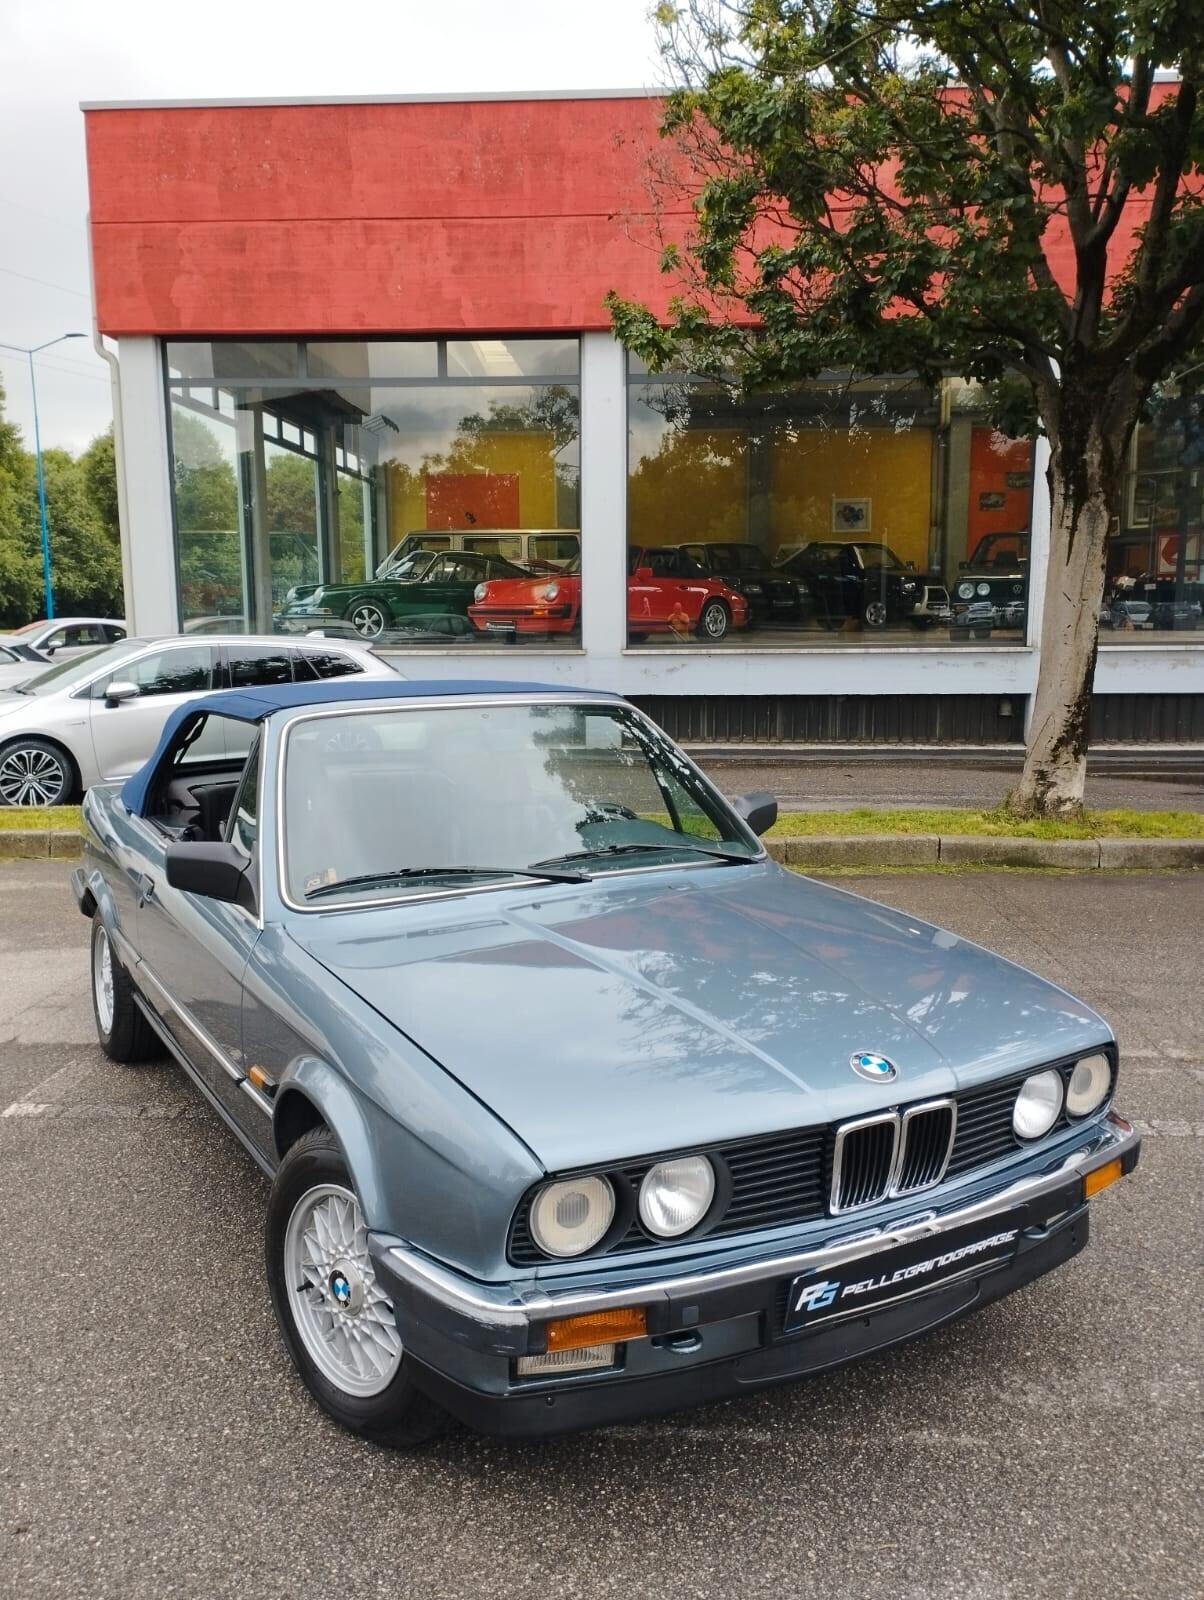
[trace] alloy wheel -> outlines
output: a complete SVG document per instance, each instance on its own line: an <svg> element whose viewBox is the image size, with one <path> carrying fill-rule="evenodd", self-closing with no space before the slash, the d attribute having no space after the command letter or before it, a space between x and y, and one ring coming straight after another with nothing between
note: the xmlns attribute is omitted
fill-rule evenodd
<svg viewBox="0 0 1204 1600"><path fill-rule="evenodd" d="M49 750L39 747L17 746L0 757L0 805L49 807L61 799L67 787L68 778L64 763Z"/></svg>
<svg viewBox="0 0 1204 1600"><path fill-rule="evenodd" d="M368 1397L381 1393L394 1380L404 1352L391 1303L378 1282L367 1248L366 1229L356 1196L345 1186L327 1183L316 1186L302 1194L289 1219L284 1238L284 1271L289 1305L298 1334L311 1360L327 1380L348 1396Z"/></svg>
<svg viewBox="0 0 1204 1600"><path fill-rule="evenodd" d="M92 961L92 972L94 993L97 1015L103 1034L107 1036L112 1032L115 1012L113 962L111 945L107 932L103 927L99 927L93 944Z"/></svg>
<svg viewBox="0 0 1204 1600"><path fill-rule="evenodd" d="M707 638L715 640L723 639L728 631L728 619L727 612L724 606L718 603L711 603L704 610L702 618L702 628Z"/></svg>
<svg viewBox="0 0 1204 1600"><path fill-rule="evenodd" d="M873 628L880 628L886 625L888 618L887 608L885 602L881 600L870 600L864 607L864 621L867 626Z"/></svg>
<svg viewBox="0 0 1204 1600"><path fill-rule="evenodd" d="M378 637L385 630L386 618L380 607L372 603L364 602L353 607L349 616L352 625L361 638L371 639Z"/></svg>

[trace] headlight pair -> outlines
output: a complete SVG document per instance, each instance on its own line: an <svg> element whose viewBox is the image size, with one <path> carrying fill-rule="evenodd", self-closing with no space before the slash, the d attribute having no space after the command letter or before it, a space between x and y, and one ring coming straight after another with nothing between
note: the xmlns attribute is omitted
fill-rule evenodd
<svg viewBox="0 0 1204 1600"><path fill-rule="evenodd" d="M610 1229L617 1213L614 1186L606 1176L595 1174L578 1178L553 1181L538 1191L531 1206L529 1224L534 1243L549 1256L578 1257L598 1243ZM705 1155L677 1157L656 1164L645 1174L638 1191L637 1208L641 1224L656 1238L676 1238L696 1227L704 1219L714 1199L716 1184L714 1165Z"/></svg>
<svg viewBox="0 0 1204 1600"><path fill-rule="evenodd" d="M1075 1065L1064 1089L1061 1073L1048 1068L1025 1079L1013 1107L1013 1128L1018 1139L1031 1140L1042 1137L1052 1129L1064 1105L1068 1116L1077 1119L1090 1114L1105 1101L1111 1085L1111 1064L1104 1054L1096 1053L1080 1059Z"/></svg>

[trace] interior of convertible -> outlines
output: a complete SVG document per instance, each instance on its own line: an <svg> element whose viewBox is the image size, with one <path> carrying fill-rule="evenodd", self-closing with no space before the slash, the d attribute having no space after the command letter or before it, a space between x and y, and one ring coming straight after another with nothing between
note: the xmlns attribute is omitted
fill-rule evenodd
<svg viewBox="0 0 1204 1600"><path fill-rule="evenodd" d="M227 717L203 713L195 722L183 724L173 749L166 753L156 773L148 797L145 819L173 841L188 842L200 841L219 842L227 837L230 815L249 761L257 753L257 730L255 725Z"/></svg>

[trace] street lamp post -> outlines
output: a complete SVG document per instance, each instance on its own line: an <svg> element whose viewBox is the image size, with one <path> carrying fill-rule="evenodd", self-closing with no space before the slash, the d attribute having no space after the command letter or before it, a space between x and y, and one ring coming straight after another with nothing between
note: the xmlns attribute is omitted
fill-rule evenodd
<svg viewBox="0 0 1204 1600"><path fill-rule="evenodd" d="M70 332L34 347L22 347L0 342L0 348L26 355L29 368L32 402L41 540L46 617L49 621L54 619L52 577L44 472L37 405L34 355L64 340L87 337L84 333Z"/></svg>

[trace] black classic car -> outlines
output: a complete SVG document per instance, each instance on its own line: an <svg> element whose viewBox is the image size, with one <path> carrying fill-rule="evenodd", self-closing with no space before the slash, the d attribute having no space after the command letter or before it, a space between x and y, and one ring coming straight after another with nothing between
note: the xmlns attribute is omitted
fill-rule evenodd
<svg viewBox="0 0 1204 1600"><path fill-rule="evenodd" d="M834 628L850 618L858 618L864 627L876 630L906 620L919 629L950 620L949 594L940 575L918 572L881 542L832 540L811 542L775 570L805 583L812 596L820 625Z"/></svg>
<svg viewBox="0 0 1204 1600"><path fill-rule="evenodd" d="M989 604L993 612L993 625L998 628L1023 628L1026 616L1030 534L1026 532L992 532L982 537L967 560L960 562L960 575L954 586L952 600L954 622L968 630L972 620L965 620L962 614L977 606L980 612L983 602Z"/></svg>
<svg viewBox="0 0 1204 1600"><path fill-rule="evenodd" d="M803 614L809 594L806 582L773 566L764 552L753 543L719 542L688 542L680 547L709 575L720 579L747 599L750 624L773 619L798 620Z"/></svg>

